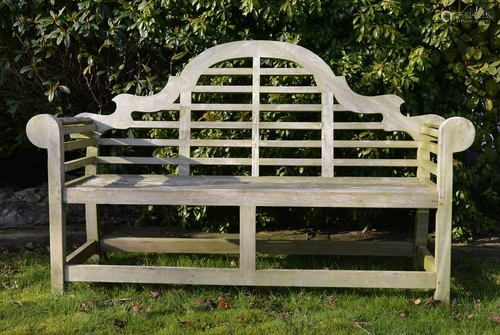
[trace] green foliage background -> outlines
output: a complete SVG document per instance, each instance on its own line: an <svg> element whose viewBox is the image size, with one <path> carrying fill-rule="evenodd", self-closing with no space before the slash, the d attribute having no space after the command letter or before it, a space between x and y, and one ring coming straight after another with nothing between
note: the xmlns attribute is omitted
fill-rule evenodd
<svg viewBox="0 0 500 335"><path fill-rule="evenodd" d="M286 41L304 46L317 54L331 66L336 75L343 75L356 92L367 95L391 93L406 99L401 112L408 115L435 113L445 117L460 116L468 118L476 125L477 137L472 149L456 156L455 168L454 231L457 235L497 231L500 220L498 206L500 201L499 118L500 100L498 94L500 78L500 9L497 0L437 1L384 0L349 0L327 1L308 0L230 1L106 0L57 2L53 0L3 0L0 4L0 135L0 159L5 163L31 147L24 135L24 126L30 117L41 112L69 116L82 112L111 113L115 107L109 102L114 95L125 92L143 95L162 89L169 76L178 74L188 61L211 46L235 40L257 39ZM205 208L183 208L181 217L184 223L206 217ZM350 211L345 224L366 223L362 212ZM222 218L215 222L200 221L209 229L224 229L230 218ZM308 211L306 222L325 220L325 210L317 215ZM273 222L272 215L261 213L261 223ZM452 19L445 11L453 12ZM284 210L291 217L297 217Z"/></svg>

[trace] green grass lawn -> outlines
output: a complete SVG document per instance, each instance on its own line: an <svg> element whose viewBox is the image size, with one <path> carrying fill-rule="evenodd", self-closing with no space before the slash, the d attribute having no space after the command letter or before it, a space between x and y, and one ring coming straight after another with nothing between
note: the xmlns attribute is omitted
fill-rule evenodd
<svg viewBox="0 0 500 335"><path fill-rule="evenodd" d="M461 255L453 255L451 304L447 307L431 300L432 292L424 290L340 289L228 287L165 285L70 283L66 294L54 297L50 292L49 258L45 246L34 246L30 249L0 248L0 334L114 334L118 333L145 334L388 334L500 334L500 260ZM378 258L258 256L259 268L306 268L393 269L405 270L411 267L411 260L402 258L382 259ZM232 267L238 256L172 255L111 254L106 263L194 266L211 266Z"/></svg>

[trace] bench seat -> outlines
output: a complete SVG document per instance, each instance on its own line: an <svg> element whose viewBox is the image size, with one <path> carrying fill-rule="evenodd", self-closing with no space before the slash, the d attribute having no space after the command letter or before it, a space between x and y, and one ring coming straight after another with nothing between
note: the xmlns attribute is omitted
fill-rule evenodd
<svg viewBox="0 0 500 335"><path fill-rule="evenodd" d="M413 178L339 177L328 178L306 177L261 177L239 176L171 176L149 175L119 175L104 174L69 183L63 194L63 201L67 203L128 204L151 205L191 205L236 206L250 204L257 206L335 207L407 208L437 208L437 190L432 184Z"/></svg>

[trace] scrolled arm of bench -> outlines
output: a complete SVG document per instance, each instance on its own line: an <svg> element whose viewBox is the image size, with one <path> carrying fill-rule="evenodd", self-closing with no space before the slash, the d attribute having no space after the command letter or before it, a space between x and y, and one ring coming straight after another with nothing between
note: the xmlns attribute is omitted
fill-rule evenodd
<svg viewBox="0 0 500 335"><path fill-rule="evenodd" d="M28 121L26 128L26 132L29 140L35 145L40 148L48 149L52 141L53 144L60 143L62 134L62 124L55 116L47 114L41 114L33 117Z"/></svg>
<svg viewBox="0 0 500 335"><path fill-rule="evenodd" d="M453 118L446 119L439 127L438 145L441 146L441 151L454 153L463 151L469 148L473 143L475 136L475 129L473 123L467 119L460 117L451 117Z"/></svg>

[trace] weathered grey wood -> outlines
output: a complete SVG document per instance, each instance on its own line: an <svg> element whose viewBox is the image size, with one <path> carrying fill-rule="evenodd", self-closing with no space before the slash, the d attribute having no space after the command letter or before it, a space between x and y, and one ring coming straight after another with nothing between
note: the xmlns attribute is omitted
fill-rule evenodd
<svg viewBox="0 0 500 335"><path fill-rule="evenodd" d="M294 93L305 94L316 94L321 93L321 92L318 87L312 86L263 86L260 88L260 92L262 93L277 94L282 93L290 94Z"/></svg>
<svg viewBox="0 0 500 335"><path fill-rule="evenodd" d="M194 139L190 140L190 146L197 147L247 147L251 148L252 146L252 141L250 140L205 140Z"/></svg>
<svg viewBox="0 0 500 335"><path fill-rule="evenodd" d="M260 286L322 287L337 287L388 288L430 289L435 287L435 273L415 271L366 271L344 270L270 270L243 271L239 269L213 268L194 268L172 267L137 266L99 265L67 265L66 281L112 282L124 282L162 284L166 283L175 284L221 285Z"/></svg>
<svg viewBox="0 0 500 335"><path fill-rule="evenodd" d="M434 128L439 128L441 125L445 120L443 119L431 119L429 120L428 120L424 123L427 127Z"/></svg>
<svg viewBox="0 0 500 335"><path fill-rule="evenodd" d="M52 292L58 294L63 292L64 288L64 269L66 258L66 217L65 204L62 200L63 196L64 180L64 135L61 123L53 115L37 115L29 120L27 127L27 135L31 142L40 147L48 149L48 187L50 234L50 248L51 282Z"/></svg>
<svg viewBox="0 0 500 335"><path fill-rule="evenodd" d="M418 163L419 167L420 167L431 173L435 175L438 175L438 168L437 164L426 159L421 159Z"/></svg>
<svg viewBox="0 0 500 335"><path fill-rule="evenodd" d="M335 122L335 130L372 130L383 129L382 123L378 122Z"/></svg>
<svg viewBox="0 0 500 335"><path fill-rule="evenodd" d="M392 256L396 254L400 256L410 257L414 256L414 246L412 242L394 241L360 241L296 240L264 240L256 239L256 254L319 255L329 255L360 256L364 255L377 256ZM103 237L100 242L101 252L145 252L168 253L191 253L214 254L238 254L240 250L239 238L163 238L141 237Z"/></svg>
<svg viewBox="0 0 500 335"><path fill-rule="evenodd" d="M400 113L401 98L391 95L368 97L357 94L350 89L344 77L336 77L328 66L317 55L297 45L270 41L240 41L217 46L206 50L187 65L180 76L171 76L165 88L157 94L145 97L121 94L113 99L117 107L115 112L109 115L83 113L74 118L57 118L47 115L36 116L27 124L27 134L32 143L48 150L52 288L54 292L62 292L64 280L87 280L247 285L309 285L313 286L435 288L435 299L449 301L453 153L467 149L474 139L474 127L470 121L457 117L446 120L436 115L406 116ZM187 269L107 266L65 265L65 203L82 203L86 205L88 243L68 258L70 262L80 261L92 253L99 253L99 246L114 248L100 239L98 204L192 205L241 206L241 269ZM397 208L416 208L415 241L404 245L340 244L325 245L326 251L321 250L318 244L271 241L255 241L255 206ZM352 253L411 254L429 272L333 271L272 270L255 270L255 253L261 249L265 251L284 251L324 254L335 251L347 254ZM98 175L98 164L178 164L180 176ZM366 178L334 177L333 166L378 167L417 167L417 178ZM108 157L99 155L100 145L145 146L179 146L179 157L169 158L145 157ZM400 148L417 150L417 159L341 159L333 157L334 148ZM406 132L412 137L412 141L334 141L336 131L368 129ZM179 139L132 139L100 138L110 129L179 129ZM252 165L252 177L221 176L217 177L190 176L190 165ZM323 177L259 177L259 166L321 166ZM306 147L321 148L321 158L259 158L259 147ZM190 157L190 146L248 147L252 149L251 157L211 158ZM321 141L260 140L260 129L321 131ZM205 122L191 121L191 111L219 111L252 112L252 121ZM261 112L321 112L321 122L259 122ZM191 129L252 129L252 139L191 139ZM260 104L261 94L320 94L322 98L321 104ZM252 103L192 103L192 92L215 94L252 94ZM199 86L200 75L217 76L252 76L252 86ZM260 86L260 76L310 76L314 84L310 86ZM180 241L174 240L164 245L160 241L125 240L117 240L125 248L138 248L143 251L181 250ZM333 113L344 111L365 114L381 114L382 122L334 122ZM437 208L436 223L436 252L433 258L426 248L428 208ZM179 121L137 121L131 116L135 113L154 113L161 111L179 111ZM197 250L234 250L233 240L222 242L196 241L186 243L185 248L191 247ZM232 59L253 59L252 68L214 68ZM260 68L261 59L283 59L296 68ZM87 147L86 157L64 163L64 150L74 150ZM85 175L65 184L64 172L85 166ZM437 164L431 161L430 153L438 154ZM65 134L76 140L64 143ZM437 184L430 179L431 173L437 176Z"/></svg>
<svg viewBox="0 0 500 335"><path fill-rule="evenodd" d="M260 104L260 111L265 112L277 111L292 112L321 112L322 108L321 104ZM333 105L331 108L333 109Z"/></svg>
<svg viewBox="0 0 500 335"><path fill-rule="evenodd" d="M90 156L92 157L84 157L72 160L64 163L64 171L67 172L83 167L84 167L90 164L94 164L96 159L97 158Z"/></svg>
<svg viewBox="0 0 500 335"><path fill-rule="evenodd" d="M322 92L322 112L321 116L322 126L321 141L322 177L334 177L334 149L333 129L334 131L333 122L333 110L334 98L332 92Z"/></svg>
<svg viewBox="0 0 500 335"><path fill-rule="evenodd" d="M67 256L66 260L66 264L81 264L85 262L91 257L95 254L97 253L97 241L90 240L92 241L88 241L81 246L76 250L74 252Z"/></svg>
<svg viewBox="0 0 500 335"><path fill-rule="evenodd" d="M213 76L217 75L224 76L250 76L254 73L252 68L208 68L203 71L202 75L209 75Z"/></svg>
<svg viewBox="0 0 500 335"><path fill-rule="evenodd" d="M368 207L392 208L437 208L436 189L417 180L413 182L392 180L384 178L377 179L365 185L359 179L339 178L320 178L310 177L294 182L294 177L286 178L237 177L213 178L208 176L196 178L192 176L180 178L143 175L139 176L127 175L100 175L67 188L63 196L64 201L71 203L186 205L207 205L238 206L252 203L258 206ZM165 197L164 194L175 194L175 197Z"/></svg>
<svg viewBox="0 0 500 335"><path fill-rule="evenodd" d="M260 129L274 129L305 130L321 130L321 123L317 122L260 122L259 125Z"/></svg>
<svg viewBox="0 0 500 335"><path fill-rule="evenodd" d="M108 146L179 146L179 139L144 139L136 138L132 139L128 138L102 138L97 140L97 145Z"/></svg>
<svg viewBox="0 0 500 335"><path fill-rule="evenodd" d="M420 248L424 247L425 249L427 246L427 242L429 231L429 209L417 209L415 217L414 242L413 255L414 255L413 262L414 266L418 268L418 263L423 264L418 257L418 253Z"/></svg>
<svg viewBox="0 0 500 335"><path fill-rule="evenodd" d="M252 104L233 104L225 103L227 104L221 103L215 103L211 104L207 103L193 103L191 106L191 110L194 111L252 111L253 107L252 108Z"/></svg>
<svg viewBox="0 0 500 335"><path fill-rule="evenodd" d="M85 124L89 124L93 123L93 119L91 118L84 118L68 117L64 117L62 118L58 118L58 121L62 123L61 124L65 126L66 125Z"/></svg>
<svg viewBox="0 0 500 335"><path fill-rule="evenodd" d="M299 75L310 76L314 74L310 71L306 69L302 68L264 68L261 70L261 74L266 76L270 75L277 76L290 76Z"/></svg>
<svg viewBox="0 0 500 335"><path fill-rule="evenodd" d="M190 126L191 126L192 129L252 129L252 123L250 122L220 122L212 121L210 122L191 122Z"/></svg>
<svg viewBox="0 0 500 335"><path fill-rule="evenodd" d="M252 205L244 205L240 207L240 270L247 272L255 271L256 267L256 207Z"/></svg>
<svg viewBox="0 0 500 335"><path fill-rule="evenodd" d="M253 90L252 86L232 86L226 85L222 86L213 86L208 85L204 86L197 86L193 89L193 93L251 93L254 91Z"/></svg>
<svg viewBox="0 0 500 335"><path fill-rule="evenodd" d="M438 207L436 215L435 267L437 273L434 299L449 302L450 286L451 258L451 239L452 217L453 183L453 153L465 150L471 145L474 139L474 128L471 122L462 118L450 118L443 122L439 127L438 144L438 166L437 170Z"/></svg>
<svg viewBox="0 0 500 335"><path fill-rule="evenodd" d="M259 162L260 158L259 149L259 142L260 134L259 127L260 111L261 107L260 102L260 57L253 57L253 70L252 81L253 85L252 102L252 168L252 176L256 177L259 176Z"/></svg>
<svg viewBox="0 0 500 335"><path fill-rule="evenodd" d="M439 130L437 129L425 126L422 126L421 131L422 134L425 134L429 136L433 137L437 139L439 135Z"/></svg>
<svg viewBox="0 0 500 335"><path fill-rule="evenodd" d="M427 248L423 246L420 246L417 251L417 252L416 256L419 262L425 270L425 271L432 272L436 272L435 263L435 259Z"/></svg>
<svg viewBox="0 0 500 335"><path fill-rule="evenodd" d="M435 154L439 153L438 152L438 147L436 143L424 141L425 142L421 142L421 148L422 148L431 152Z"/></svg>
<svg viewBox="0 0 500 335"><path fill-rule="evenodd" d="M64 143L64 151L68 151L75 150L83 148L90 146L94 146L96 144L96 140L92 138L88 138L90 139L80 139L73 141L68 141Z"/></svg>
<svg viewBox="0 0 500 335"><path fill-rule="evenodd" d="M66 135L76 133L85 133L87 132L96 130L97 128L96 124L92 123L89 124L77 125L64 126L62 129L64 134Z"/></svg>
<svg viewBox="0 0 500 335"><path fill-rule="evenodd" d="M153 165L154 164L158 165L167 164L179 164L180 161L179 158L168 158L146 157L127 157L105 156L99 156L95 158L95 162L99 164L149 164Z"/></svg>
<svg viewBox="0 0 500 335"><path fill-rule="evenodd" d="M186 91L180 93L180 102L181 106L180 111L179 139L179 158L178 175L190 175L190 166L189 162L190 152L190 142L191 134L190 130L191 114L192 103L191 105L191 91Z"/></svg>

